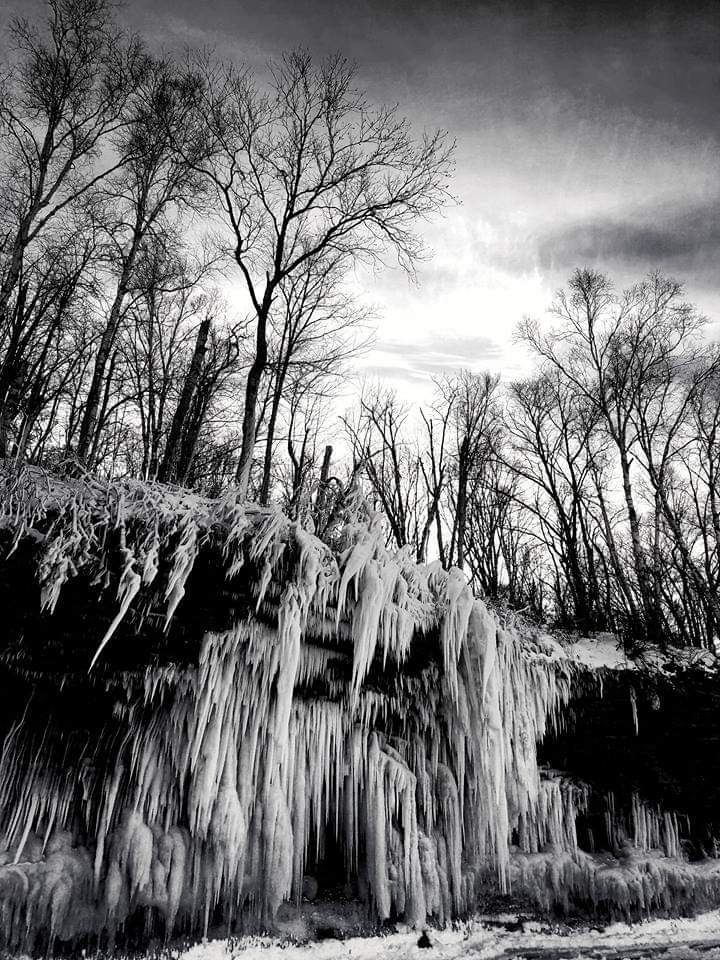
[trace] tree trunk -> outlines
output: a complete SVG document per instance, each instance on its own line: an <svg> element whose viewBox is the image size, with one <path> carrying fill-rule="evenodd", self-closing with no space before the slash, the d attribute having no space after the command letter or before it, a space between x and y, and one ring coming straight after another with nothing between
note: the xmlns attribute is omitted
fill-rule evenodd
<svg viewBox="0 0 720 960"><path fill-rule="evenodd" d="M272 300L272 291L268 286L258 317L255 357L248 373L245 395L245 406L243 416L241 449L236 474L236 483L239 499L247 500L255 444L256 410L261 380L267 365L267 320Z"/></svg>
<svg viewBox="0 0 720 960"><path fill-rule="evenodd" d="M659 497L659 501L663 511L663 515L674 538L677 549L682 558L697 594L707 606L708 611L714 622L716 636L720 638L720 601L712 587L705 580L700 572L683 535L683 531L659 477L652 471L651 478Z"/></svg>
<svg viewBox="0 0 720 960"><path fill-rule="evenodd" d="M332 445L326 445L322 462L315 504L314 517L316 531L320 532L320 527L326 509L328 486L328 481L333 450Z"/></svg>
<svg viewBox="0 0 720 960"><path fill-rule="evenodd" d="M657 640L656 634L660 626L658 612L654 607L652 585L650 580L641 542L639 518L634 502L630 472L630 464L627 451L621 442L619 449L624 496L631 535L632 550L643 610L645 617L645 629L648 639Z"/></svg>
<svg viewBox="0 0 720 960"><path fill-rule="evenodd" d="M270 491L274 435L284 383L287 372L289 356L287 357L282 367L278 372L272 400L266 438L262 481L260 495L260 503L264 505L268 503Z"/></svg>
<svg viewBox="0 0 720 960"><path fill-rule="evenodd" d="M163 482L176 482L181 450L181 442L191 404L197 390L203 366L212 319L211 314L206 314L199 326L192 358L175 413L168 438L162 463L157 478Z"/></svg>
<svg viewBox="0 0 720 960"><path fill-rule="evenodd" d="M631 617L636 620L638 616L637 610L631 588L625 575L625 571L617 550L613 529L603 491L601 480L597 472L593 469L593 476L602 518L606 543L615 576L627 604Z"/></svg>
<svg viewBox="0 0 720 960"><path fill-rule="evenodd" d="M459 453L458 478L457 507L457 526L456 561L459 569L463 569L465 558L465 541L467 517L467 495L468 475L469 439L466 435L462 442Z"/></svg>
<svg viewBox="0 0 720 960"><path fill-rule="evenodd" d="M109 363L109 369L105 380L102 399L98 411L94 433L92 437L92 443L88 460L94 464L97 460L98 451L103 427L107 416L107 411L110 401L110 394L117 358L117 351L113 351Z"/></svg>
<svg viewBox="0 0 720 960"><path fill-rule="evenodd" d="M209 398L209 394L203 397L197 392L194 398L195 411L190 415L190 423L183 432L180 447L180 454L176 469L177 483L182 484L187 484L193 463L196 449L201 430L205 420Z"/></svg>
<svg viewBox="0 0 720 960"><path fill-rule="evenodd" d="M124 301L129 288L130 280L140 241L140 233L137 228L129 252L125 260L108 319L101 339L85 404L85 411L81 423L76 456L81 464L91 467L89 460L94 437L97 429L99 409L102 397L105 372L119 329Z"/></svg>

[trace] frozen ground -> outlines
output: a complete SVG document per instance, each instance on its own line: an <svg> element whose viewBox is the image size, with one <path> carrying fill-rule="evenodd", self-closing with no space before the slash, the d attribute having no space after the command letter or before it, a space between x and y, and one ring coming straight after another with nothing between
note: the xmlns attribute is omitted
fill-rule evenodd
<svg viewBox="0 0 720 960"><path fill-rule="evenodd" d="M487 923L479 919L456 930L428 932L433 946L422 950L417 944L417 932L397 933L385 937L355 938L342 941L330 940L302 945L281 944L276 939L252 937L231 941L217 940L198 945L179 955L179 960L404 960L412 958L435 960L490 960L494 958L511 958L515 960L573 960L578 957L593 960L643 960L647 958L673 960L720 960L720 910L689 919L655 920L634 925L614 924L601 930L588 928L569 931L529 921L516 930L510 917L507 930L497 916Z"/></svg>
<svg viewBox="0 0 720 960"><path fill-rule="evenodd" d="M716 668L718 663L717 655L714 651L688 648L668 648L662 651L658 648L649 648L637 660L630 660L621 647L616 636L609 633L600 633L590 637L569 636L561 646L554 637L544 635L543 639L548 646L557 648L557 655L564 655L594 670L607 669L623 669L636 670L642 667L648 667L661 670L671 664L674 668L678 667L703 666L707 669Z"/></svg>

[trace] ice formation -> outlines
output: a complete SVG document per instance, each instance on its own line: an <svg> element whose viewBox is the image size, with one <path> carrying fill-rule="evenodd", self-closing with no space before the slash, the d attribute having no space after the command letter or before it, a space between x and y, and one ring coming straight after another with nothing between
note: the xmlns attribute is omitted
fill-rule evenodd
<svg viewBox="0 0 720 960"><path fill-rule="evenodd" d="M321 863L328 845L341 853L347 880L379 920L395 915L420 926L430 917L440 924L473 908L489 877L502 890L521 889L547 907L574 899L645 908L666 902L676 886L696 884L711 895L717 876L682 863L676 818L635 801L627 823L608 806L608 832L625 859L601 859L579 849L575 822L587 805L587 789L539 768L536 748L550 726L561 722L579 667L553 643L501 623L470 591L460 571L418 565L386 549L379 524L348 522L329 547L276 510L241 504L230 494L217 502L156 485L64 482L28 469L2 475L0 528L11 551L29 543L34 553L42 607L51 614L71 578L81 578L109 611L107 632L98 639L88 678L113 698L112 722L99 738L58 743L51 715L35 702L7 730L0 755L0 923L6 947L32 949L93 934L109 943L140 916L147 930L205 932L220 919L230 931L242 916L271 921L283 901L301 898L307 865ZM228 629L207 628L192 661L115 674L102 668L127 617L140 637L148 618L180 618L194 569L202 556L216 569L217 591L232 608Z"/></svg>

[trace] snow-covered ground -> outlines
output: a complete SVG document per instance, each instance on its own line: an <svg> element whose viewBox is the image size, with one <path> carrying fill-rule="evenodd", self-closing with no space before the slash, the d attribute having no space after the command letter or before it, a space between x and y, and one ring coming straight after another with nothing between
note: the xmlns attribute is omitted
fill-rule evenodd
<svg viewBox="0 0 720 960"><path fill-rule="evenodd" d="M645 668L661 670L670 665L674 668L683 667L702 666L708 669L718 668L718 656L714 651L691 648L679 648L668 647L663 650L652 646L635 659L628 658L616 636L610 633L599 633L591 637L566 635L563 644L559 644L555 638L544 634L542 639L549 645L558 648L560 656L566 656L592 670L608 669L613 670L635 670Z"/></svg>
<svg viewBox="0 0 720 960"><path fill-rule="evenodd" d="M720 960L720 911L713 911L691 919L660 919L632 925L614 924L601 929L585 928L571 931L533 921L524 923L521 929L506 929L495 916L488 924L479 919L452 931L428 931L433 946L424 949L418 946L418 932L396 933L385 937L353 938L342 941L328 940L301 945L292 945L268 938L251 937L229 941L217 940L198 945L179 955L177 960L409 960L414 957L432 960L490 960L494 958L511 958L515 960L572 960L576 958L604 960L638 960L648 957L670 960Z"/></svg>

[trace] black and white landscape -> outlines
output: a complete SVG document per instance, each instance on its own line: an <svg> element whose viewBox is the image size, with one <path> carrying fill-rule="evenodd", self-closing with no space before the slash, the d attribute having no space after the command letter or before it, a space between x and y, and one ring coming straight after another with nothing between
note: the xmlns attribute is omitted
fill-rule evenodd
<svg viewBox="0 0 720 960"><path fill-rule="evenodd" d="M720 288L718 280L720 9L716 4L561 2L360 3L131 0L5 0L0 18L0 496L0 938L1 956L163 956L202 960L289 955L319 958L720 957Z"/></svg>

